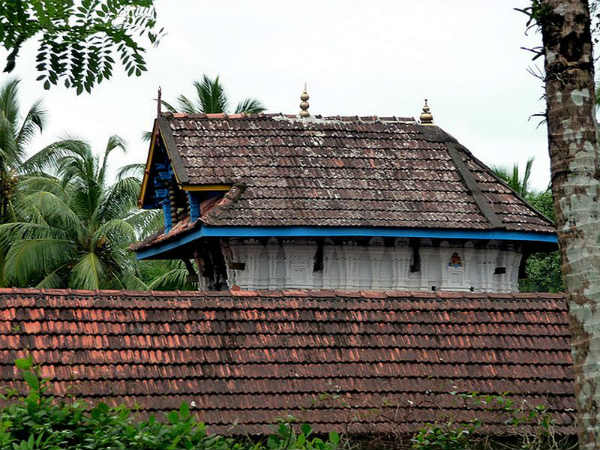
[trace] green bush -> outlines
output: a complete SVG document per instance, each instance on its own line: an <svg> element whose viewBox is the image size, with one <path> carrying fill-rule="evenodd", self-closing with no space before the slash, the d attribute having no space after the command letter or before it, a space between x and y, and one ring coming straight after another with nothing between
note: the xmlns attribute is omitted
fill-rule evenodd
<svg viewBox="0 0 600 450"><path fill-rule="evenodd" d="M427 424L414 435L411 441L414 450L557 450L573 450L578 447L576 440L569 436L559 436L555 431L553 418L547 408L541 405L535 406L528 405L525 401L518 403L504 395L485 395L477 393L463 393L449 392L463 400L463 407L479 407L483 411L493 411L503 418L506 431L504 435L493 435L484 433L481 429L485 424L476 419L466 424L456 423L450 420Z"/></svg>
<svg viewBox="0 0 600 450"><path fill-rule="evenodd" d="M280 422L276 432L264 442L241 438L232 438L208 433L204 424L197 421L192 415L187 404L182 404L179 410L168 413L163 422L151 417L140 421L126 406L110 407L102 402L92 407L86 403L74 399L68 402L48 396L49 381L42 379L32 359L17 359L16 364L21 371L29 392L23 397L13 390L2 397L12 403L0 410L0 450L7 450L197 450L336 450L340 445L340 436L333 431L325 438L313 437L311 426L304 424L297 430L291 418Z"/></svg>

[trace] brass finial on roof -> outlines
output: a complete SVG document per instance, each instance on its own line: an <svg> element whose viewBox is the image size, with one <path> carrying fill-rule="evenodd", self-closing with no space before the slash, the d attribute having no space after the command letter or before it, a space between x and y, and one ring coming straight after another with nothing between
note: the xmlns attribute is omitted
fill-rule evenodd
<svg viewBox="0 0 600 450"><path fill-rule="evenodd" d="M420 121L421 125L433 125L433 116L431 113L430 108L428 104L428 100L426 99L425 99L423 108L422 112L420 116Z"/></svg>
<svg viewBox="0 0 600 450"><path fill-rule="evenodd" d="M309 105L308 101L310 97L309 96L307 92L306 82L304 86L304 90L302 93L300 97L301 101L300 106L299 104L301 110L299 114L301 118L306 118L310 116L310 114L308 111L310 105Z"/></svg>

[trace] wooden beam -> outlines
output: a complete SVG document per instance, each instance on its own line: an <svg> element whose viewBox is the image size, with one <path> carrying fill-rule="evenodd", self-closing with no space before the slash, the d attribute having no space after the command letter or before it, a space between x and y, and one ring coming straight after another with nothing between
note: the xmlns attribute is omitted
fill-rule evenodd
<svg viewBox="0 0 600 450"><path fill-rule="evenodd" d="M231 189L232 185L181 185L182 189L186 191L228 191Z"/></svg>

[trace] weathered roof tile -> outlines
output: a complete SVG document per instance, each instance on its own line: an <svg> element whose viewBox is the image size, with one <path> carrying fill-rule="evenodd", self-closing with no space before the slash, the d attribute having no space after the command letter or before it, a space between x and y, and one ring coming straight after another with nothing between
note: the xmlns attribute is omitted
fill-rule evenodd
<svg viewBox="0 0 600 450"><path fill-rule="evenodd" d="M182 402L197 405L191 410L216 433L264 433L275 419L289 413L314 425L316 430L347 429L353 432L387 432L390 424L384 418L387 409L398 418L395 429L410 433L425 423L451 414L458 421L479 417L490 431L503 430L503 418L484 410L465 410L449 392L510 393L517 401L526 400L530 405L546 404L555 415L558 431L573 433L573 379L567 312L563 296L556 294L501 294L409 292L286 291L282 292L240 291L215 293L141 292L0 289L0 384L24 389L13 361L30 353L41 366L41 376L52 378L52 393L59 397L75 395L85 400L139 405L142 414L159 413L178 408Z"/></svg>
<svg viewBox="0 0 600 450"><path fill-rule="evenodd" d="M172 144L182 163L175 165L175 171L185 171L178 177L193 185L225 184L246 186L240 196L227 204L218 206L219 214L205 214L201 219L207 225L230 226L282 226L411 227L482 230L494 228L466 184L449 151L449 146L455 147L458 156L480 187L484 199L508 230L554 233L554 225L530 207L493 174L490 170L450 136L435 126L422 126L407 118L344 117L304 120L282 115L237 115L211 114L206 115L164 114L160 120L166 123L164 129L172 133ZM170 236L186 232L195 224L185 224L170 231Z"/></svg>

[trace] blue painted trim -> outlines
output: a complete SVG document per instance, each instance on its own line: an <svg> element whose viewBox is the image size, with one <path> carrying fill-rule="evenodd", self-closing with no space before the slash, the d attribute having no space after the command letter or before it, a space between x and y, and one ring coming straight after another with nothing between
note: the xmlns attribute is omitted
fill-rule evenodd
<svg viewBox="0 0 600 450"><path fill-rule="evenodd" d="M201 214L200 205L200 201L197 195L188 191L186 192L187 196L190 213L190 218L191 222L195 221L199 218Z"/></svg>
<svg viewBox="0 0 600 450"><path fill-rule="evenodd" d="M482 231L432 229L415 228L411 229L399 228L387 228L345 227L337 228L315 227L220 227L200 226L202 227L177 239L137 253L137 259L145 259L174 249L203 237L385 237L396 238L407 237L418 238L451 239L522 241L550 243L558 243L557 235L550 233L524 232L504 231L500 230Z"/></svg>
<svg viewBox="0 0 600 450"><path fill-rule="evenodd" d="M164 219L165 233L168 233L171 229L173 224L172 221L172 216L171 205L169 199L165 199L161 201L161 203L164 215Z"/></svg>
<svg viewBox="0 0 600 450"><path fill-rule="evenodd" d="M499 230L483 231L432 229L413 228L409 229L403 228L387 228L343 227L337 228L315 227L218 227L202 226L202 237L408 237L454 239L486 239L549 242L554 243L558 242L556 235L544 233L526 232L516 232Z"/></svg>

